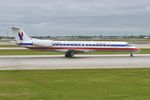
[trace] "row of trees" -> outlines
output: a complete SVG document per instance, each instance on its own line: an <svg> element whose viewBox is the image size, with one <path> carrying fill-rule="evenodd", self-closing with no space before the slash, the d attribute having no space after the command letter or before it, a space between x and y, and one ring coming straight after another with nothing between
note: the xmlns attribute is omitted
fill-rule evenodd
<svg viewBox="0 0 150 100"><path fill-rule="evenodd" d="M94 38L107 39L120 39L118 38L123 39L150 39L150 35L148 36L144 35L134 36L105 36L99 35L101 36L33 36L31 37L38 38L42 38L40 39L48 38L46 39L53 38L78 38L81 39L79 38L83 39L81 38L86 39ZM14 39L14 37L12 37L0 36L0 39Z"/></svg>

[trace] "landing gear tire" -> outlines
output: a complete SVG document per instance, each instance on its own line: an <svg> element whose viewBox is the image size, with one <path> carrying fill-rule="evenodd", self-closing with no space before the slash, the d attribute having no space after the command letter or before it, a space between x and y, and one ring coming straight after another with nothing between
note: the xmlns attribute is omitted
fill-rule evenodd
<svg viewBox="0 0 150 100"><path fill-rule="evenodd" d="M65 57L70 58L72 58L74 56L74 52L72 51L68 51L67 53L66 51Z"/></svg>
<svg viewBox="0 0 150 100"><path fill-rule="evenodd" d="M133 53L131 51L130 57L133 57Z"/></svg>

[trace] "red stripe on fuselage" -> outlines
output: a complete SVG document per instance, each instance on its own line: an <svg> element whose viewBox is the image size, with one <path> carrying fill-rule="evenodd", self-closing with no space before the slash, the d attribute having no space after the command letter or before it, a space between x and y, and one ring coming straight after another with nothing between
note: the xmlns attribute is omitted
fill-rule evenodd
<svg viewBox="0 0 150 100"><path fill-rule="evenodd" d="M132 52L137 51L141 50L140 49L136 48L92 48L86 47L88 48L73 47L28 47L26 48L37 50L49 51L50 50L59 50L63 49L72 50L89 50L102 51L134 51Z"/></svg>

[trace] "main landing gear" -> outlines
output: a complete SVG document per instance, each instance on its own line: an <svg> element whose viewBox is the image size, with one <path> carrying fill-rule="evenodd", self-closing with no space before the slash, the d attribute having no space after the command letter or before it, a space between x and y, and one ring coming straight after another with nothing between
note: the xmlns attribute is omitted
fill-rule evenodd
<svg viewBox="0 0 150 100"><path fill-rule="evenodd" d="M74 56L75 52L73 51L67 51L65 55L65 57L70 58L72 58Z"/></svg>

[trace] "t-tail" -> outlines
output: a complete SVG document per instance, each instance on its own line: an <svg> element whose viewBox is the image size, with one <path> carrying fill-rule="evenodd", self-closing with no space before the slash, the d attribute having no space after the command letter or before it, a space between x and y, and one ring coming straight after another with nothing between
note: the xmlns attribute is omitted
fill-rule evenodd
<svg viewBox="0 0 150 100"><path fill-rule="evenodd" d="M11 27L11 29L13 32L15 36L15 41L16 39L17 44L27 41L30 41L31 39L31 38L27 36L27 35L23 30L22 28L16 27Z"/></svg>
<svg viewBox="0 0 150 100"><path fill-rule="evenodd" d="M127 43L128 42L120 42L116 41L112 42L106 41L62 41L44 40L36 39L28 37L26 33L24 32L22 28L15 27L11 27L11 29L15 35L15 38L18 45L31 49L36 50L51 51L55 51L67 53L65 55L65 57L72 57L77 53L99 51L108 51L113 52L111 51L118 52L130 52L130 55L132 58L133 54L131 53L140 51L140 49Z"/></svg>

